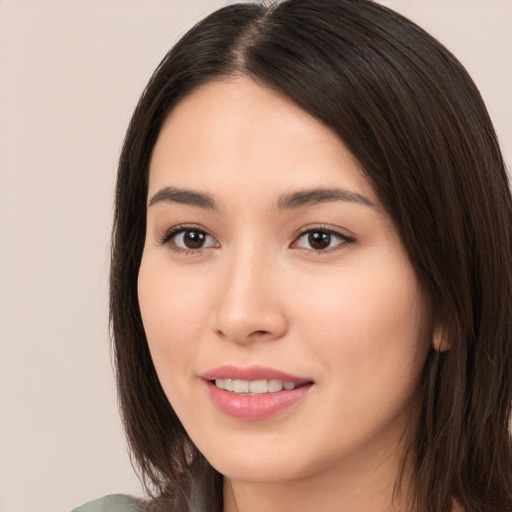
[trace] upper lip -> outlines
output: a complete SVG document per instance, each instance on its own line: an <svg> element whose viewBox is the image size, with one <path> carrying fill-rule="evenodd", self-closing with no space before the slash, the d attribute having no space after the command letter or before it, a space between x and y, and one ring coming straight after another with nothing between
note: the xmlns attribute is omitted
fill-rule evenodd
<svg viewBox="0 0 512 512"><path fill-rule="evenodd" d="M256 365L248 367L240 367L232 365L224 365L211 369L202 375L203 379L211 381L218 379L227 379L253 381L260 380L279 380L285 382L294 382L300 384L311 382L311 379L296 376L273 368Z"/></svg>

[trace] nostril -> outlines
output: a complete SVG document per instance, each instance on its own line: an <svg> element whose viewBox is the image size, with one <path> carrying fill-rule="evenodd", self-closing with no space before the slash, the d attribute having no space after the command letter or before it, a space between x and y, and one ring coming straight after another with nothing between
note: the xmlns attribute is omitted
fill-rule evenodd
<svg viewBox="0 0 512 512"><path fill-rule="evenodd" d="M254 336L261 336L269 334L269 332L264 330L257 330L252 333L250 333Z"/></svg>

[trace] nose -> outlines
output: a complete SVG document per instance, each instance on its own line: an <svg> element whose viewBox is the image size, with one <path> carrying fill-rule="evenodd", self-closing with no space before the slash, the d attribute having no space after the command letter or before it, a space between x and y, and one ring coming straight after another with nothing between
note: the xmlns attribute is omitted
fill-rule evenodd
<svg viewBox="0 0 512 512"><path fill-rule="evenodd" d="M226 264L225 278L221 279L215 318L217 335L238 344L245 344L257 341L268 341L280 339L287 332L288 324L281 295L279 270L269 260L265 261L256 254L249 255L245 254Z"/></svg>

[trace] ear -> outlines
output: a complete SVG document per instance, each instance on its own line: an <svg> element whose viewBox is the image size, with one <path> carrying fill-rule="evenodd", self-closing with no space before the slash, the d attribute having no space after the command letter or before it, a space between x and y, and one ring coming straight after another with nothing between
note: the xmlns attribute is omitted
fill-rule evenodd
<svg viewBox="0 0 512 512"><path fill-rule="evenodd" d="M437 324L434 328L432 336L432 344L434 349L438 352L443 352L448 350L451 348L445 328L441 325Z"/></svg>

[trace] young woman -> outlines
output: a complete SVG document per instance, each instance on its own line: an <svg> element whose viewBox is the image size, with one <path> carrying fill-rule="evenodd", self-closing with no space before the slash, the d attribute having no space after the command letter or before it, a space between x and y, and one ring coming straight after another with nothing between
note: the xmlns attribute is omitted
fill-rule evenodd
<svg viewBox="0 0 512 512"><path fill-rule="evenodd" d="M512 390L512 202L505 169L494 131L479 93L458 60L420 28L392 11L366 0L290 0L271 6L236 4L215 12L187 33L162 61L144 92L130 124L119 166L112 256L111 311L120 400L131 451L152 499L143 504L125 497L108 497L79 510L251 512L290 511L503 512L512 510L512 454L509 427Z"/></svg>

